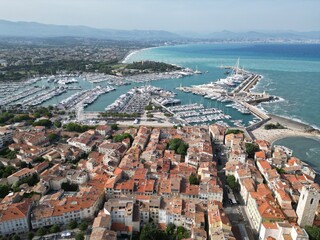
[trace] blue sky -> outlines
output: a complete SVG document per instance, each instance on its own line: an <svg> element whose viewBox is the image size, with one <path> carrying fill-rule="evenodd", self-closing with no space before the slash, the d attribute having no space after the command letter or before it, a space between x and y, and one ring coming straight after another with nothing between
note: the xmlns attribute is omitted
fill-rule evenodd
<svg viewBox="0 0 320 240"><path fill-rule="evenodd" d="M224 30L237 31L261 30L268 31L281 31L285 30L304 31L320 30L320 0L0 0L0 18L3 19L17 21L32 21L44 23L70 25L82 25L100 28L127 29L146 29L165 30L177 32L212 32Z"/></svg>

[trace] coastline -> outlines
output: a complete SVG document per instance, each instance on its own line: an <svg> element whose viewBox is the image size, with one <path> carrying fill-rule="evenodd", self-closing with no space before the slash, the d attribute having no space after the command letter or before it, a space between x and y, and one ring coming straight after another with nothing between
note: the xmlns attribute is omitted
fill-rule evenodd
<svg viewBox="0 0 320 240"><path fill-rule="evenodd" d="M130 50L123 58L120 62L123 63L127 63L127 62L130 58L131 57L139 52L144 51L150 49L157 48L159 47L145 47L147 48L143 48L134 50Z"/></svg>
<svg viewBox="0 0 320 240"><path fill-rule="evenodd" d="M291 137L303 137L316 139L320 140L320 131L307 124L296 121L291 119L276 115L272 114L267 114L271 119L257 128L251 131L251 132L256 139L263 139L269 141L271 145L272 144L276 141L280 139ZM264 129L264 126L270 123L278 123L287 128L285 129L274 129L268 130Z"/></svg>

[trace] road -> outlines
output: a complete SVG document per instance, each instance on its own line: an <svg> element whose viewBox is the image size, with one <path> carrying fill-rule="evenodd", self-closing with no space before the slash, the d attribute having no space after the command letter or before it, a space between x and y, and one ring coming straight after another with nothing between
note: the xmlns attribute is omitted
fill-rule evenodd
<svg viewBox="0 0 320 240"><path fill-rule="evenodd" d="M241 204L242 200L240 194L234 193L236 199L239 204L231 204L229 200L226 186L226 180L224 168L227 161L227 156L228 149L226 149L224 145L220 144L213 144L213 150L215 160L219 163L218 166L218 175L220 179L223 186L224 191L223 204L225 212L229 219L232 226L233 226L232 230L237 240L242 240L246 239L251 240L255 240L256 238L251 228L250 223L245 211L245 206Z"/></svg>

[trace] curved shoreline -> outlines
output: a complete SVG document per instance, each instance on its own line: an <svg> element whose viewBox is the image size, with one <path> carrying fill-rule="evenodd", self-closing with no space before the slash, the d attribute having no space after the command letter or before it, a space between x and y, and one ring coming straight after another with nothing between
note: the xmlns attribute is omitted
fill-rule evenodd
<svg viewBox="0 0 320 240"><path fill-rule="evenodd" d="M271 119L257 128L251 131L250 131L256 139L263 139L268 141L272 143L278 140L289 137L302 137L311 138L315 139L320 140L320 131L314 128L307 124L303 123L290 119L276 115L272 114L267 114ZM268 130L264 129L264 126L269 123L278 123L287 128L284 129L272 129Z"/></svg>
<svg viewBox="0 0 320 240"><path fill-rule="evenodd" d="M160 48L158 47L148 47L144 48L135 50L130 50L124 57L121 61L121 63L127 63L127 62L130 58L131 57L136 54L142 51L143 51L155 48Z"/></svg>

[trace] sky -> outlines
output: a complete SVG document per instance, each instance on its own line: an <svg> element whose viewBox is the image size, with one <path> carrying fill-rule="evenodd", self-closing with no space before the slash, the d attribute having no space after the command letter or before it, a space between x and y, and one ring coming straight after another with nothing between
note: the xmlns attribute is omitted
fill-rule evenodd
<svg viewBox="0 0 320 240"><path fill-rule="evenodd" d="M0 19L15 21L30 21L50 24L67 25L81 25L99 28L122 29L130 30L134 29L149 30L165 30L175 32L192 32L207 33L225 30L234 31L286 31L290 30L297 31L320 31L320 0L0 0Z"/></svg>

